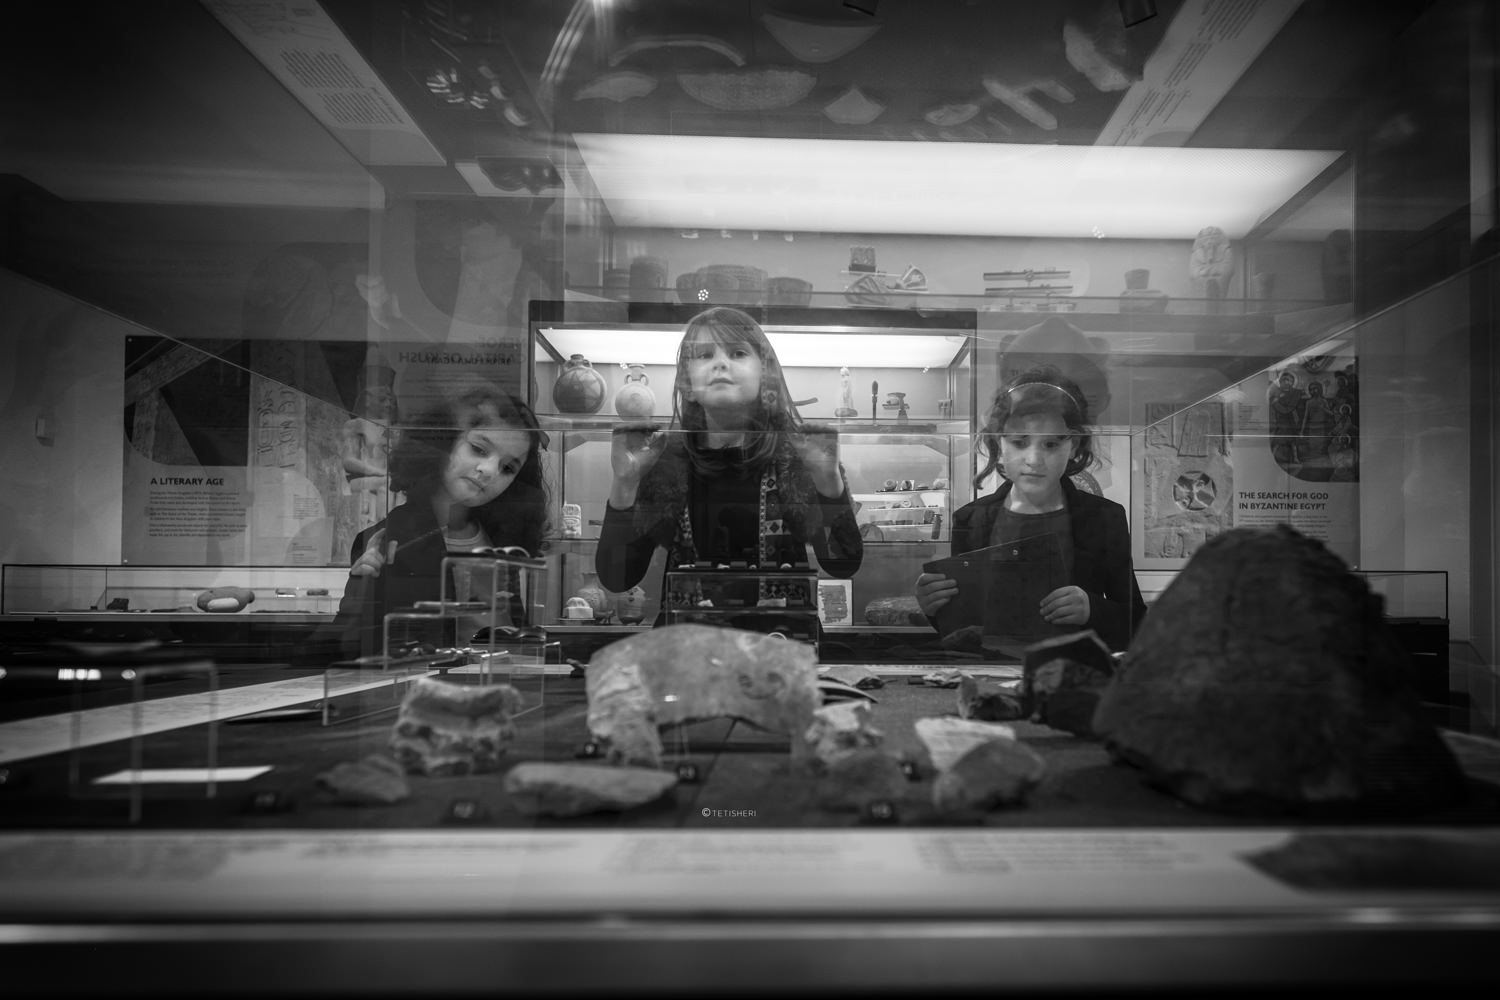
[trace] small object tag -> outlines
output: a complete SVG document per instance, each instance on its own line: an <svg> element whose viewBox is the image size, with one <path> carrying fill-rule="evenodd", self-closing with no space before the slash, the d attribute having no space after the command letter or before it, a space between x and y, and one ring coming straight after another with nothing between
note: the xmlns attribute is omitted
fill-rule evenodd
<svg viewBox="0 0 1500 1000"><path fill-rule="evenodd" d="M676 765L675 772L680 782L689 784L698 782L699 778L699 773L697 765L689 762L684 762Z"/></svg>
<svg viewBox="0 0 1500 1000"><path fill-rule="evenodd" d="M472 824L483 823L489 819L489 813L482 803L474 799L460 798L452 801L446 809L443 820L446 824Z"/></svg>
<svg viewBox="0 0 1500 1000"><path fill-rule="evenodd" d="M244 806L244 812L251 814L277 814L291 811L295 804L291 798L280 791L275 789L262 789L251 794L246 800Z"/></svg>

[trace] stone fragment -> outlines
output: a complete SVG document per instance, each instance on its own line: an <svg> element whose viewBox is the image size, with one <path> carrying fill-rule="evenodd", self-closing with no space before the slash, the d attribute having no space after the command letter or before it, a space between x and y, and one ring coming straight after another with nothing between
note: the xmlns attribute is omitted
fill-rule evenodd
<svg viewBox="0 0 1500 1000"><path fill-rule="evenodd" d="M825 676L818 678L817 683L821 700L824 705L845 701L860 701L868 703L873 703L877 700L868 692Z"/></svg>
<svg viewBox="0 0 1500 1000"><path fill-rule="evenodd" d="M228 587L217 587L201 591L196 598L196 606L201 610L209 612L236 612L243 609L255 600L255 593L248 588Z"/></svg>
<svg viewBox="0 0 1500 1000"><path fill-rule="evenodd" d="M910 596L877 598L867 603L864 609L864 617L867 624L874 626L927 626L928 622L915 597Z"/></svg>
<svg viewBox="0 0 1500 1000"><path fill-rule="evenodd" d="M985 742L969 750L950 768L939 774L932 791L933 806L941 813L984 811L1021 804L1029 791L1039 783L1046 770L1045 760L1027 745L1012 739L1001 738Z"/></svg>
<svg viewBox="0 0 1500 1000"><path fill-rule="evenodd" d="M941 636L939 644L944 651L969 655L973 657L1011 659L1019 652L1022 643L1014 637L994 634L986 634L982 625L963 626Z"/></svg>
<svg viewBox="0 0 1500 1000"><path fill-rule="evenodd" d="M521 693L509 685L478 685L458 684L425 676L415 681L404 699L390 739L391 751L408 773L447 776L497 771L515 733L510 719L522 705Z"/></svg>
<svg viewBox="0 0 1500 1000"><path fill-rule="evenodd" d="M817 684L815 653L810 645L756 632L694 624L663 626L613 642L593 654L586 675L589 730L605 750L608 762L658 767L662 752L658 727L728 716L768 731L789 735L792 757L800 759L809 751L803 736L821 702Z"/></svg>
<svg viewBox="0 0 1500 1000"><path fill-rule="evenodd" d="M883 733L870 724L871 712L866 702L846 701L825 705L815 710L812 722L805 731L804 737L814 757L825 766L830 766L841 759L864 749L877 747L883 741Z"/></svg>
<svg viewBox="0 0 1500 1000"><path fill-rule="evenodd" d="M922 675L921 681L928 686L933 686L943 688L958 688L965 673L955 667L943 670L935 670Z"/></svg>
<svg viewBox="0 0 1500 1000"><path fill-rule="evenodd" d="M526 762L516 765L504 776L504 789L517 809L525 815L566 817L606 811L619 812L656 800L678 783L674 772L599 764Z"/></svg>
<svg viewBox="0 0 1500 1000"><path fill-rule="evenodd" d="M899 760L875 748L867 747L842 756L830 765L825 776L820 780L817 791L818 804L826 809L862 811L873 803L893 803L908 791L909 784Z"/></svg>
<svg viewBox="0 0 1500 1000"><path fill-rule="evenodd" d="M1411 663L1383 617L1383 600L1319 542L1283 525L1273 529L1234 529L1208 540L1155 602L1100 702L1092 724L1114 758L1141 768L1149 781L1194 804L1242 814L1407 814L1462 802L1467 788L1458 762L1422 710L1411 680Z"/></svg>
<svg viewBox="0 0 1500 1000"><path fill-rule="evenodd" d="M370 805L393 804L409 797L410 789L401 764L381 754L372 754L356 762L342 762L327 771L320 773L315 779L318 786L332 797L335 802L351 805Z"/></svg>
<svg viewBox="0 0 1500 1000"><path fill-rule="evenodd" d="M926 717L917 720L913 729L927 750L934 769L940 772L949 769L965 754L978 745L997 739L1015 739L1014 728L1000 723L944 717Z"/></svg>
<svg viewBox="0 0 1500 1000"><path fill-rule="evenodd" d="M1091 629L1080 632L1049 638L1028 646L1023 659L1022 703L1033 721L1086 738L1094 738L1092 720L1101 695L1114 672L1114 661L1107 645Z"/></svg>
<svg viewBox="0 0 1500 1000"><path fill-rule="evenodd" d="M961 719L972 719L984 721L1005 721L1023 718L1025 714L1020 697L1015 693L997 688L986 690L981 688L978 679L965 673L961 678L958 688L957 702L958 714Z"/></svg>
<svg viewBox="0 0 1500 1000"><path fill-rule="evenodd" d="M884 687L886 681L862 664L837 664L823 669L820 676L852 686L861 690L874 690Z"/></svg>

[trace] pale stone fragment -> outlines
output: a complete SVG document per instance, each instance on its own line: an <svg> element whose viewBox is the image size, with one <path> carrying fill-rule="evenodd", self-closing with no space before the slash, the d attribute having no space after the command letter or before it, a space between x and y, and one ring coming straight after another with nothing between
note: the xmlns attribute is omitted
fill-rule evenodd
<svg viewBox="0 0 1500 1000"><path fill-rule="evenodd" d="M929 686L944 688L955 688L959 686L964 675L963 671L956 668L949 668L941 670L930 671L922 676L922 682Z"/></svg>
<svg viewBox="0 0 1500 1000"><path fill-rule="evenodd" d="M862 690L871 690L884 687L886 681L862 664L838 664L821 669L821 677L832 679Z"/></svg>
<svg viewBox="0 0 1500 1000"><path fill-rule="evenodd" d="M942 717L925 717L917 720L914 726L917 735L927 749L934 768L940 772L948 770L965 754L978 745L997 739L1015 739L1014 728L1000 723Z"/></svg>
<svg viewBox="0 0 1500 1000"><path fill-rule="evenodd" d="M1013 739L1000 738L988 741L969 750L952 767L940 773L933 787L932 798L935 809L945 813L974 810L983 811L1020 804L1028 792L1039 783L1046 770L1045 760L1027 745Z"/></svg>
<svg viewBox="0 0 1500 1000"><path fill-rule="evenodd" d="M924 626L928 624L915 597L907 596L877 598L867 603L864 609L864 616L867 623L874 626Z"/></svg>
<svg viewBox="0 0 1500 1000"><path fill-rule="evenodd" d="M509 685L477 685L457 684L426 676L415 681L403 701L391 737L391 750L407 772L443 776L497 771L515 733L510 719L522 705L521 693Z"/></svg>
<svg viewBox="0 0 1500 1000"><path fill-rule="evenodd" d="M791 755L800 759L809 752L803 737L821 700L817 684L815 652L809 645L755 632L693 624L660 627L613 642L593 654L586 672L589 730L603 746L608 762L659 766L662 751L658 727L721 717L734 718L769 731L791 736Z"/></svg>
<svg viewBox="0 0 1500 1000"><path fill-rule="evenodd" d="M978 679L968 674L963 674L958 687L957 707L959 718L998 722L1022 718L1025 714L1020 698L1014 690L997 686L986 690L981 687Z"/></svg>
<svg viewBox="0 0 1500 1000"><path fill-rule="evenodd" d="M583 763L553 763L527 762L514 766L504 777L504 788L518 810L524 814L564 817L604 811L622 811L656 800L677 784L676 773L642 768Z"/></svg>
<svg viewBox="0 0 1500 1000"><path fill-rule="evenodd" d="M871 711L867 702L847 701L826 705L815 710L813 720L804 737L814 756L826 767L863 749L876 747L883 741L883 733L870 724Z"/></svg>

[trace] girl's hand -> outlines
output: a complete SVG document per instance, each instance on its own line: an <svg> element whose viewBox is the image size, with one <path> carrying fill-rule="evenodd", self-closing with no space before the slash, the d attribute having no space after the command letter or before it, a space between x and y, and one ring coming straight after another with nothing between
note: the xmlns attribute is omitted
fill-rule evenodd
<svg viewBox="0 0 1500 1000"><path fill-rule="evenodd" d="M826 427L808 426L800 433L793 433L790 439L794 449L807 469L817 492L826 497L834 498L843 494L845 485L838 461L838 439L836 431Z"/></svg>
<svg viewBox="0 0 1500 1000"><path fill-rule="evenodd" d="M921 573L915 582L915 594L922 612L930 617L947 604L957 595L958 585L956 581L941 574L931 573Z"/></svg>
<svg viewBox="0 0 1500 1000"><path fill-rule="evenodd" d="M1062 625L1086 625L1090 619L1091 607L1089 596L1081 587L1070 585L1055 590L1047 595L1040 604L1040 611L1044 620L1051 624Z"/></svg>
<svg viewBox="0 0 1500 1000"><path fill-rule="evenodd" d="M352 566L350 572L350 576L378 576L386 562L384 550L385 529L382 528L371 537L366 548Z"/></svg>
<svg viewBox="0 0 1500 1000"><path fill-rule="evenodd" d="M667 444L667 434L652 425L623 425L613 428L611 439L611 469L616 480L633 485L637 484L654 465Z"/></svg>
<svg viewBox="0 0 1500 1000"><path fill-rule="evenodd" d="M613 428L611 439L611 464L613 479L608 496L608 505L617 510L628 510L634 506L639 485L643 478L655 464L668 442L668 434L650 425L623 425Z"/></svg>

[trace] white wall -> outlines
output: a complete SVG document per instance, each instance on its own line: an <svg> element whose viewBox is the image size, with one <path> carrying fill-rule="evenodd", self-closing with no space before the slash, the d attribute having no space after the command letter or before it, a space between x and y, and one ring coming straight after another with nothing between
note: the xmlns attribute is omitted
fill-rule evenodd
<svg viewBox="0 0 1500 1000"><path fill-rule="evenodd" d="M121 490L123 455L123 372L126 336L147 331L0 269L0 462L5 475L0 501L0 562L119 563L121 552ZM45 415L51 440L38 440L36 423Z"/></svg>

